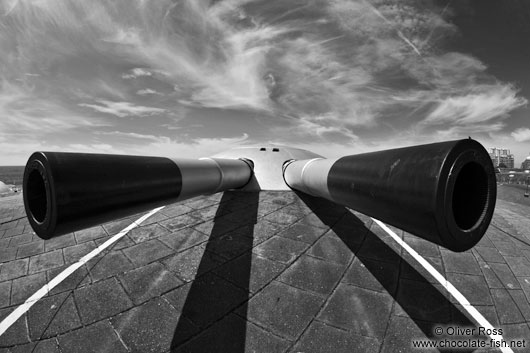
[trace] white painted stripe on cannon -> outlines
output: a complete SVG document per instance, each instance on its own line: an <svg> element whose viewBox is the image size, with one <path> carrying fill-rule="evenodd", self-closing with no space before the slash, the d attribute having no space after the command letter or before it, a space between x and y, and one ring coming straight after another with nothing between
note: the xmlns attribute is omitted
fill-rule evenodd
<svg viewBox="0 0 530 353"><path fill-rule="evenodd" d="M148 218L160 210L164 208L164 206L152 210L135 221L92 251L83 257L77 262L68 267L41 288L30 297L21 305L18 307L0 323L0 336L3 334L23 315L39 300L78 269L111 245L120 239L131 230L137 227Z"/></svg>
<svg viewBox="0 0 530 353"><path fill-rule="evenodd" d="M426 260L413 249L387 226L382 222L374 218L371 219L375 222L388 234L422 266L455 298L480 326L493 331L494 328L480 312L461 294L459 290L455 287ZM490 334L490 338L498 342L503 342L504 340L502 335L496 335ZM507 347L501 347L500 350L505 353L514 353L512 349Z"/></svg>

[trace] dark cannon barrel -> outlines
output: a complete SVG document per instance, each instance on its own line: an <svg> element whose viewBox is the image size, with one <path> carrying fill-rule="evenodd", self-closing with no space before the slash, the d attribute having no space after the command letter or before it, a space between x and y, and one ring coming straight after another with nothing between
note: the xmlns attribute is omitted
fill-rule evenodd
<svg viewBox="0 0 530 353"><path fill-rule="evenodd" d="M242 187L249 182L253 174L252 162L246 160L209 158L197 159L172 159L161 157L132 156L76 153L35 152L30 157L26 165L23 182L25 208L30 224L39 237L46 239L153 208L196 196Z"/></svg>
<svg viewBox="0 0 530 353"><path fill-rule="evenodd" d="M487 152L481 144L471 139L465 139L347 156L336 159L317 159L290 161L284 165L284 178L289 187L312 195L322 197L354 209L454 251L465 251L475 245L482 237L490 224L496 201L496 180L492 162Z"/></svg>

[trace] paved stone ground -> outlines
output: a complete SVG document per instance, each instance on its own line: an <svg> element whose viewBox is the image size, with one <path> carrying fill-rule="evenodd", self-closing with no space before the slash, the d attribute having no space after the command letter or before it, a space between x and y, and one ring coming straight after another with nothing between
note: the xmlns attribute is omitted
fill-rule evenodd
<svg viewBox="0 0 530 353"><path fill-rule="evenodd" d="M412 339L438 340L452 337L433 333L436 327L476 327L474 322L451 296L383 231L367 217L322 200L287 192L226 193L167 206L68 278L37 303L0 338L0 353L35 352L412 352L411 343ZM530 342L530 207L499 199L493 222L485 237L473 250L457 254L395 229L397 233L436 268L497 328L502 328L505 340L526 339L526 353ZM0 199L0 321L55 275L131 223L139 215L45 241L39 239L28 226L20 195ZM504 189L504 196L516 191ZM496 351L483 349L476 352Z"/></svg>

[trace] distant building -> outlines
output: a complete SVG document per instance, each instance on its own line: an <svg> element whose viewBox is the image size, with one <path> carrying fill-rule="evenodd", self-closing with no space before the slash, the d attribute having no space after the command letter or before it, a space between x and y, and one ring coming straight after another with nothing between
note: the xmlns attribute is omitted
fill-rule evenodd
<svg viewBox="0 0 530 353"><path fill-rule="evenodd" d="M530 170L530 155L522 162L521 167L521 169L526 170Z"/></svg>
<svg viewBox="0 0 530 353"><path fill-rule="evenodd" d="M491 148L489 154L494 166L494 167L507 168L513 169L514 167L514 155L510 153L510 149Z"/></svg>

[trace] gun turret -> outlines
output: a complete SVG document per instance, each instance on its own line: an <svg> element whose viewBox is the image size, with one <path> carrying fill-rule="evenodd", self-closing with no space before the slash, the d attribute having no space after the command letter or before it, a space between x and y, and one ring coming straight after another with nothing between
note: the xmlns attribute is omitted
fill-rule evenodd
<svg viewBox="0 0 530 353"><path fill-rule="evenodd" d="M496 185L494 168L487 152L478 142L470 139L416 146L348 156L337 159L325 159L319 158L286 162L284 169L284 179L291 188L316 196L322 197L351 208L373 217L454 251L464 251L472 247L481 239L488 227L492 217L496 200Z"/></svg>
<svg viewBox="0 0 530 353"><path fill-rule="evenodd" d="M485 233L491 220L496 200L496 185L494 168L487 152L478 142L470 139L409 147L348 156L336 159L314 158L319 156L311 152L292 148L245 148L229 151L220 157L195 160L152 157L44 152L36 152L29 158L24 175L24 203L30 224L38 235L45 239L195 196L215 193L231 189L250 191L265 189L287 190L292 189L324 198L354 209L454 251L464 251L475 245Z"/></svg>

